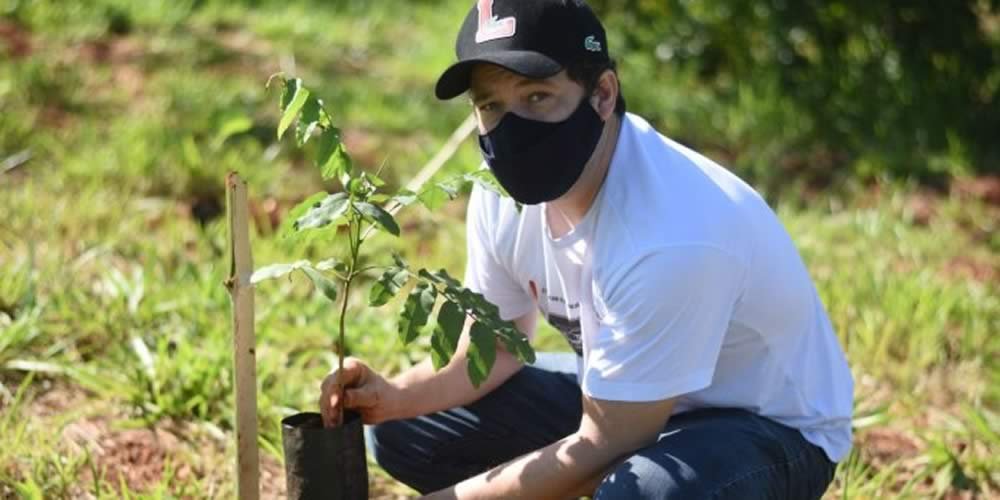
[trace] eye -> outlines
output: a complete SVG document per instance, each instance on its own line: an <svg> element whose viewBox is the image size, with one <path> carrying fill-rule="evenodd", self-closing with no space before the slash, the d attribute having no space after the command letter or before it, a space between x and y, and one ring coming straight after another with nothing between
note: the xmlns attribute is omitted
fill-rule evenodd
<svg viewBox="0 0 1000 500"><path fill-rule="evenodd" d="M537 104L543 102L552 96L546 92L534 92L527 97L530 103Z"/></svg>
<svg viewBox="0 0 1000 500"><path fill-rule="evenodd" d="M498 107L495 102L485 102L487 103L479 104L478 109L482 112L487 112L485 113L496 111Z"/></svg>

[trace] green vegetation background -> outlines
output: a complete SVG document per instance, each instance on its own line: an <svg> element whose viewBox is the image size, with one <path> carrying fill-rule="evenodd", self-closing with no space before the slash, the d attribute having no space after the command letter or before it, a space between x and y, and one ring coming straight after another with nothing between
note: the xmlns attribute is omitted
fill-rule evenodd
<svg viewBox="0 0 1000 500"><path fill-rule="evenodd" d="M438 103L431 94L435 75L453 59L452 43L469 0L353 1L93 0L87 2L0 0L0 498L121 497L231 497L233 493L229 298L221 284L226 270L223 175L238 170L250 183L257 265L302 257L273 233L291 206L324 185L301 153L275 139L278 95L263 88L268 75L281 71L304 78L334 113L357 164L383 170L391 186L400 186L422 166L470 111L465 101ZM659 129L732 168L767 194L803 253L847 352L857 381L857 447L834 481L830 498L988 498L1000 495L1000 197L999 156L1000 9L996 0L956 2L943 9L932 3L600 0L593 2L607 21L630 109L652 120ZM266 495L281 495L280 416L315 406L319 382L331 365L336 313L297 278L258 289L259 397ZM460 198L435 214L415 207L402 215L403 239L373 241L377 255L399 250L413 263L461 275L464 263L464 204ZM426 357L427 345L400 348L391 313L359 307L349 319L353 352L390 374ZM468 140L441 176L472 170L479 162L474 143ZM383 499L410 494L375 469L372 490ZM304 256L320 260L336 250L336 242L310 242ZM546 328L538 342L542 349L567 349L556 333Z"/></svg>

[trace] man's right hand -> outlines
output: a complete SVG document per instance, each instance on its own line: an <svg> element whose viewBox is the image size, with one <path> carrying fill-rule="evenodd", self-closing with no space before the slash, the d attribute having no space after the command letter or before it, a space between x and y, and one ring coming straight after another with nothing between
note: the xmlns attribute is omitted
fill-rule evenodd
<svg viewBox="0 0 1000 500"><path fill-rule="evenodd" d="M360 413L365 424L376 424L391 419L400 398L399 390L361 361L355 358L344 358L343 371L335 370L325 377L321 385L321 393L319 404L324 426L332 427L340 424L339 418L341 405L346 409L354 410Z"/></svg>

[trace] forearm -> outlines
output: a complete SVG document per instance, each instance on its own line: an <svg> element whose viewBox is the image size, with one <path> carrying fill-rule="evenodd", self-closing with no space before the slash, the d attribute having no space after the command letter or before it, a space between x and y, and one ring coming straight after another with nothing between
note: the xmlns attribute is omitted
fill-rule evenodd
<svg viewBox="0 0 1000 500"><path fill-rule="evenodd" d="M469 345L469 330L472 324L472 319L468 317L451 362L439 371L435 371L431 360L427 359L389 381L398 391L400 402L392 417L394 419L410 418L469 404L481 398L503 383L522 367L522 363L498 344L495 363L486 380L477 388L472 385L468 377L466 353ZM536 314L529 313L514 320L514 324L521 332L530 337L535 328Z"/></svg>
<svg viewBox="0 0 1000 500"><path fill-rule="evenodd" d="M471 403L486 395L504 382L521 368L520 362L498 346L495 364L487 379L477 388L471 384L467 372L465 355L467 344L463 339L450 363L439 371L435 371L431 360L427 359L393 378L390 383L399 390L400 398L399 408L393 417L398 419L415 417Z"/></svg>
<svg viewBox="0 0 1000 500"><path fill-rule="evenodd" d="M515 498L534 499L565 499L592 495L601 480L623 451L574 433L540 450L533 452L441 491L428 495L427 499L511 499Z"/></svg>
<svg viewBox="0 0 1000 500"><path fill-rule="evenodd" d="M635 403L595 400L584 395L583 402L584 413L579 430L574 433L546 447L431 495L432 499L490 499L523 498L528 499L545 498L564 499L593 494L602 479L621 458L655 441L672 411L675 399Z"/></svg>
<svg viewBox="0 0 1000 500"><path fill-rule="evenodd" d="M486 381L477 388L472 386L465 369L465 358L456 356L449 365L436 372L430 360L426 360L389 381L400 390L401 397L400 407L394 419L410 418L469 404L487 394L504 382L520 368L519 363L511 366L501 363L499 351L497 362Z"/></svg>

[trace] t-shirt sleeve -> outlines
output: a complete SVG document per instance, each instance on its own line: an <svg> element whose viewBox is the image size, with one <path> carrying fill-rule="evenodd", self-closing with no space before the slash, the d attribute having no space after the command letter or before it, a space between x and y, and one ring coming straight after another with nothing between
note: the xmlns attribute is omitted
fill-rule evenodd
<svg viewBox="0 0 1000 500"><path fill-rule="evenodd" d="M475 185L471 193L467 213L467 262L464 283L467 288L482 295L499 308L501 318L505 320L513 320L531 311L534 307L533 299L513 278L509 268L498 258L495 240L501 228L501 199L495 194Z"/></svg>
<svg viewBox="0 0 1000 500"><path fill-rule="evenodd" d="M736 257L712 246L687 245L662 248L646 253L608 275L603 285L597 280L594 287L594 306L601 323L595 334L585 339L587 354L582 378L584 392L593 398L618 401L655 401L667 399L704 389L711 384L725 334L745 279L745 265Z"/></svg>

